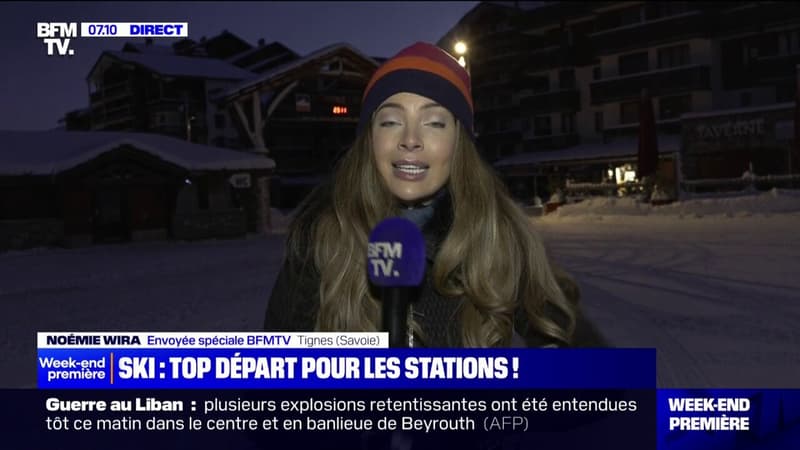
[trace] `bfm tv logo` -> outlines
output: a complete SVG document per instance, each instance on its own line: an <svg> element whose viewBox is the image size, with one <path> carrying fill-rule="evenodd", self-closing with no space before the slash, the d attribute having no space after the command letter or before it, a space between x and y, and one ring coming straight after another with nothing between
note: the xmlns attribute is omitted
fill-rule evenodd
<svg viewBox="0 0 800 450"><path fill-rule="evenodd" d="M123 22L83 23L36 22L36 37L42 39L47 48L47 55L70 56L75 54L74 49L70 48L71 41L77 38L99 37L110 38L155 37L188 38L188 23L166 22L127 23Z"/></svg>
<svg viewBox="0 0 800 450"><path fill-rule="evenodd" d="M42 39L47 48L47 54L52 56L56 50L59 56L74 55L74 49L71 49L69 45L72 38L78 38L78 23L59 23L39 22L36 27L37 31L37 38Z"/></svg>

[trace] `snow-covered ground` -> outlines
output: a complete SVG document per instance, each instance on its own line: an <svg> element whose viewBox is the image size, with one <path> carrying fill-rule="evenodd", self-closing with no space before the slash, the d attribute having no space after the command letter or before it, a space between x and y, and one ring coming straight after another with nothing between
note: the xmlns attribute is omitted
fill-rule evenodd
<svg viewBox="0 0 800 450"><path fill-rule="evenodd" d="M693 212L681 214L675 205L643 214L631 215L602 199L568 206L557 215L534 219L556 259L579 278L587 312L616 346L655 347L659 350L659 385L663 387L800 387L800 197L777 191L759 199L720 200L681 204ZM274 234L243 239L194 242L160 242L99 246L77 249L38 249L0 254L0 387L35 386L35 332L45 331L151 330L156 331L258 331L269 294L282 259L284 234ZM719 203L738 203L722 211ZM285 217L274 215L279 228ZM747 201L761 209L748 210ZM606 202L604 209L591 205Z"/></svg>
<svg viewBox="0 0 800 450"><path fill-rule="evenodd" d="M657 347L659 387L800 387L800 206L800 194L789 191L773 191L765 194L737 197L697 199L660 207L640 206L630 199L595 199L564 207L554 214L535 220L555 258L579 279L587 312L618 347Z"/></svg>

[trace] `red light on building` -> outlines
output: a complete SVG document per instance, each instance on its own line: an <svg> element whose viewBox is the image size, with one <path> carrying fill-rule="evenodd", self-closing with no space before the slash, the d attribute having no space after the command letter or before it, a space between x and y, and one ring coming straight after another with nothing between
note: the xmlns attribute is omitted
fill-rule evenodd
<svg viewBox="0 0 800 450"><path fill-rule="evenodd" d="M348 113L347 107L345 106L340 106L336 105L338 106L333 106L332 111L333 115L344 115Z"/></svg>

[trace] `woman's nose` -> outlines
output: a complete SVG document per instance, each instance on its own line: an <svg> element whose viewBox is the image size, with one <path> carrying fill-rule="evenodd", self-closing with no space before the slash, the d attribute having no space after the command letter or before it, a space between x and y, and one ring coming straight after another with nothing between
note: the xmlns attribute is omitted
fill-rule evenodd
<svg viewBox="0 0 800 450"><path fill-rule="evenodd" d="M400 149L406 151L417 151L423 148L421 139L416 128L412 126L408 126L404 132L399 145Z"/></svg>

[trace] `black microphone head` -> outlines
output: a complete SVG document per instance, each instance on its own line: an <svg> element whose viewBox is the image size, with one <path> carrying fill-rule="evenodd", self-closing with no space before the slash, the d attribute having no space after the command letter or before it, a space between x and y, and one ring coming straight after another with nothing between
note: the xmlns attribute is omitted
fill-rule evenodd
<svg viewBox="0 0 800 450"><path fill-rule="evenodd" d="M384 219L370 232L368 247L368 261L367 268L369 278L374 285L385 287L418 286L422 281L425 270L425 241L417 225L406 219L398 217Z"/></svg>

